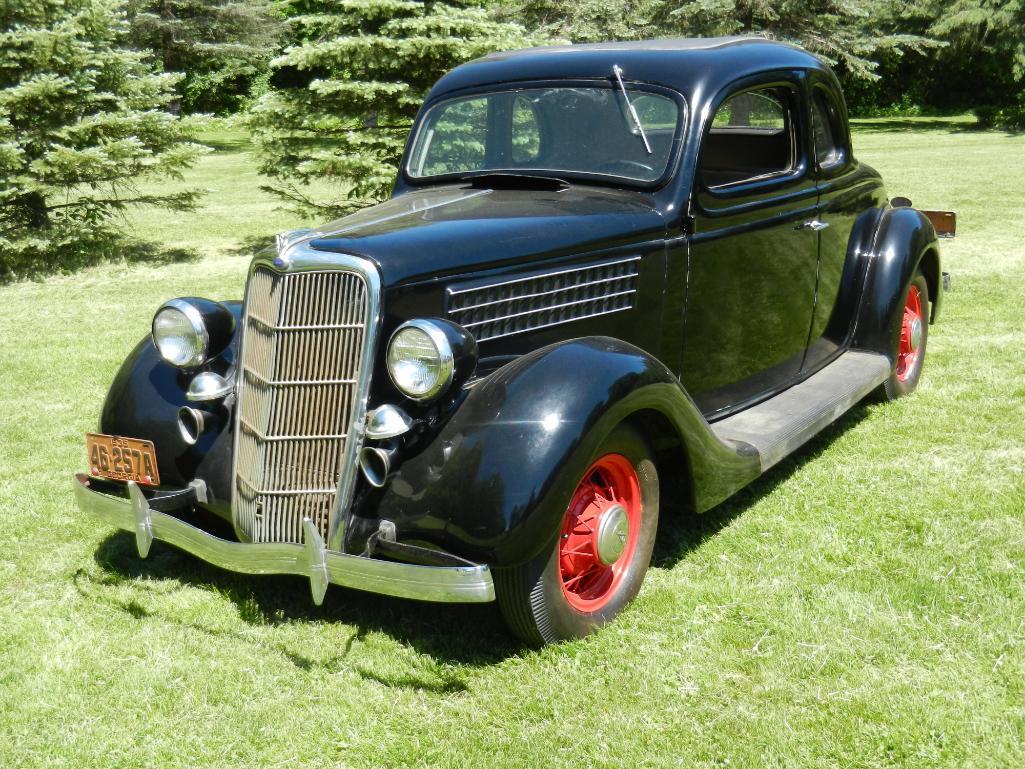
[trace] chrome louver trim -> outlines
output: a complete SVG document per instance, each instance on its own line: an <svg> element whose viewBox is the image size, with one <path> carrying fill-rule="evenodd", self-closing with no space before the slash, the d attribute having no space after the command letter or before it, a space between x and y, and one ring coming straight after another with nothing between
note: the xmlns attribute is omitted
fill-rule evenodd
<svg viewBox="0 0 1025 769"><path fill-rule="evenodd" d="M306 243L293 244L276 259L260 256L253 261L247 284L238 359L232 513L236 532L242 541L302 543L304 518L310 518L332 550L340 550L356 480L358 451L362 448L367 399L380 320L380 279L374 266L365 259L311 249Z"/></svg>
<svg viewBox="0 0 1025 769"><path fill-rule="evenodd" d="M447 294L447 316L468 330L480 342L532 331L574 321L632 309L637 286L640 255L586 264L559 271L532 275L490 283L449 287Z"/></svg>

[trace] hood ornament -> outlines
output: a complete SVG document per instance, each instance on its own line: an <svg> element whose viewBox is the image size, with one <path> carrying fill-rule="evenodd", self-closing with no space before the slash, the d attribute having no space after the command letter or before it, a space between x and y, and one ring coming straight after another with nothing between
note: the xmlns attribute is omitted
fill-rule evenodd
<svg viewBox="0 0 1025 769"><path fill-rule="evenodd" d="M276 236L276 245L277 255L273 262L274 266L283 269L287 269L291 267L292 261L288 252L296 245L303 241L308 240L312 235L317 234L315 230L308 228L304 228L278 233Z"/></svg>

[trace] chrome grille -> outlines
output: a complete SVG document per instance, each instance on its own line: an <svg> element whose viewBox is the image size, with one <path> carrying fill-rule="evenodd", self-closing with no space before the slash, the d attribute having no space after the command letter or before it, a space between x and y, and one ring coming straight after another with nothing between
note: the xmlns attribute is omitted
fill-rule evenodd
<svg viewBox="0 0 1025 769"><path fill-rule="evenodd" d="M240 382L237 412L234 517L241 534L252 542L303 542L302 519L311 518L326 539L336 501L347 438L357 404L359 374L367 337L369 300L366 280L359 273L344 271L316 271L280 274L259 266L251 275L247 293L239 371Z"/></svg>
<svg viewBox="0 0 1025 769"><path fill-rule="evenodd" d="M640 257L633 257L586 265L556 272L535 275L494 283L463 288L455 287L449 289L447 310L450 318L469 330L479 342L527 332L546 327L625 310L633 308Z"/></svg>

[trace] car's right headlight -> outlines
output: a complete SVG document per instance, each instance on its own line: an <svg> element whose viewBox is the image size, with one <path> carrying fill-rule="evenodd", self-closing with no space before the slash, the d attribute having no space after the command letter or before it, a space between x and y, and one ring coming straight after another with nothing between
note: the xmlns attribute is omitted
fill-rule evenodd
<svg viewBox="0 0 1025 769"><path fill-rule="evenodd" d="M152 340L162 358L170 364L180 368L194 368L200 366L212 357L220 353L230 341L234 326L234 317L224 305L210 300L194 298L171 299L159 308L152 321Z"/></svg>
<svg viewBox="0 0 1025 769"><path fill-rule="evenodd" d="M450 386L457 375L468 374L475 367L477 354L476 343L466 330L452 322L434 319L415 319L402 324L392 335L387 352L387 366L390 378L398 390L411 399L421 402L429 401L442 395Z"/></svg>

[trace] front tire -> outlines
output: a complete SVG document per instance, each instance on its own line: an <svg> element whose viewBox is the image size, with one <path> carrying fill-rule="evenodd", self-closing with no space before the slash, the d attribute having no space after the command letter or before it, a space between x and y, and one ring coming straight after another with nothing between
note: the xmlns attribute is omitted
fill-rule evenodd
<svg viewBox="0 0 1025 769"><path fill-rule="evenodd" d="M649 565L657 527L659 500L658 476L652 452L638 431L628 424L621 424L612 431L589 461L587 470L579 481L563 517L557 536L537 557L518 567L496 570L494 577L498 604L510 629L523 640L535 646L586 636L614 618L638 593Z"/></svg>
<svg viewBox="0 0 1025 769"><path fill-rule="evenodd" d="M928 283L921 271L916 271L905 296L904 305L899 309L902 313L899 332L894 344L895 366L889 378L885 381L880 389L880 397L887 402L909 394L916 389L921 378L926 352L930 311Z"/></svg>

